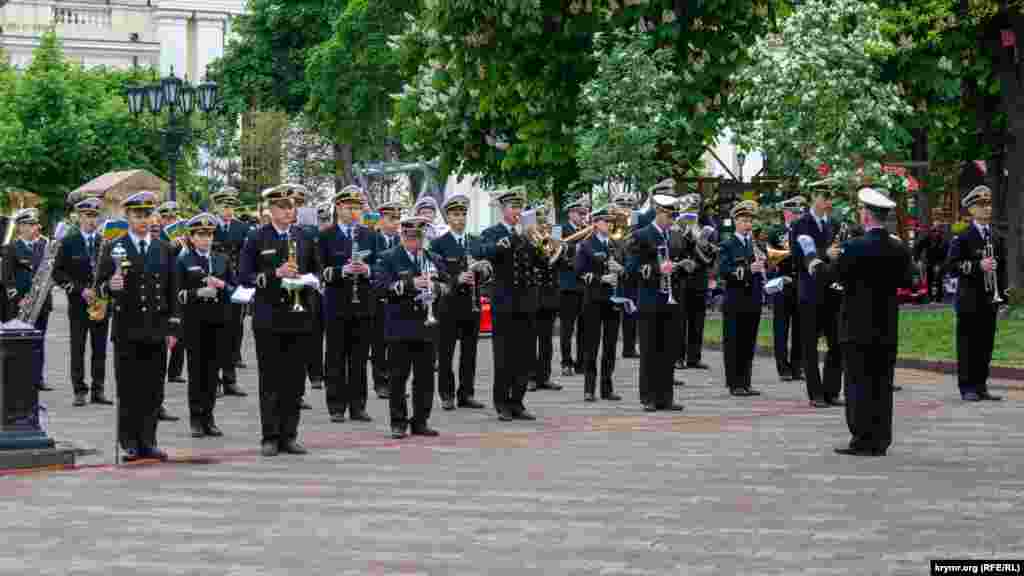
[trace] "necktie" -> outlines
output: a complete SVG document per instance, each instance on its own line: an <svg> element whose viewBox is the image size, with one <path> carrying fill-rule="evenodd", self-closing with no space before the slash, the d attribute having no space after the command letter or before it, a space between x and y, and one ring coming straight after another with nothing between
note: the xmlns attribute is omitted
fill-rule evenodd
<svg viewBox="0 0 1024 576"><path fill-rule="evenodd" d="M147 243L145 240L141 240L143 241L140 241L140 254L144 256L147 254Z"/></svg>
<svg viewBox="0 0 1024 576"><path fill-rule="evenodd" d="M458 237L458 244L460 248L464 248L464 239L460 237L459 239Z"/></svg>
<svg viewBox="0 0 1024 576"><path fill-rule="evenodd" d="M990 231L988 226L984 226L982 227L983 231L983 237L986 241L986 242L990 240Z"/></svg>
<svg viewBox="0 0 1024 576"><path fill-rule="evenodd" d="M87 255L91 261L93 257L93 250L94 250L92 237L87 235L85 244L86 246Z"/></svg>

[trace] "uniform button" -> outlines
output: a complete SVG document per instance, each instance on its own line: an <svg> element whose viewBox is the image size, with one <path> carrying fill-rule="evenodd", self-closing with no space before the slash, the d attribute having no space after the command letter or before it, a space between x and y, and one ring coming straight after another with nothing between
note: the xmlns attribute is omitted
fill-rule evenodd
<svg viewBox="0 0 1024 576"><path fill-rule="evenodd" d="M146 306L142 306L141 309L142 312L147 312L147 308Z"/></svg>

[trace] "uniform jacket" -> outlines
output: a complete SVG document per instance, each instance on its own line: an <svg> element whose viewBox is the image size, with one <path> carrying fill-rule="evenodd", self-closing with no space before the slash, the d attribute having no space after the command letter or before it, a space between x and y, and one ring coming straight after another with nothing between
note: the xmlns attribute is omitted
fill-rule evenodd
<svg viewBox="0 0 1024 576"><path fill-rule="evenodd" d="M70 307L81 309L87 306L81 294L84 289L93 287L98 263L101 255L102 235L99 230L94 231L91 244L91 251L87 249L85 236L79 229L64 237L54 263L53 276L55 284L62 286L67 293Z"/></svg>
<svg viewBox="0 0 1024 576"><path fill-rule="evenodd" d="M385 341L426 341L436 338L436 329L425 326L427 315L427 306L415 300L420 293L413 283L414 277L421 275L421 266L411 259L404 247L398 246L382 253L373 282L374 287L384 300L383 313ZM428 256L426 252L422 252L424 258ZM435 307L434 315L438 313Z"/></svg>
<svg viewBox="0 0 1024 576"><path fill-rule="evenodd" d="M799 236L807 234L813 238L816 246L817 257L827 263L829 259L827 253L835 233L834 226L831 220L823 224L823 229L819 228L812 213L808 211L793 223L790 232L790 243L794 265L798 268L797 291L799 304L824 304L830 296L828 287L834 279L823 271L812 276L808 273L805 256L797 240Z"/></svg>
<svg viewBox="0 0 1024 576"><path fill-rule="evenodd" d="M561 255L553 262L538 249L534 262L534 268L533 273L535 297L537 302L538 309L550 311L559 310L561 301L560 278L560 267L562 259Z"/></svg>
<svg viewBox="0 0 1024 576"><path fill-rule="evenodd" d="M609 272L609 259L617 259L612 240L607 240L607 247L595 234L580 243L576 253L574 270L578 278L582 289L584 305L609 302L615 291L612 286L601 281L601 277Z"/></svg>
<svg viewBox="0 0 1024 576"><path fill-rule="evenodd" d="M557 264L559 289L563 291L574 292L581 292L582 288L578 283L578 278L575 271L575 267L576 255L580 241L572 244L565 244ZM579 229L570 223L566 223L562 229L562 237L566 238L576 233Z"/></svg>
<svg viewBox="0 0 1024 576"><path fill-rule="evenodd" d="M983 258L986 242L974 222L951 242L947 263L947 269L958 277L958 312L963 313L974 313L993 309L991 293L986 293L984 279L985 274L980 265ZM997 261L996 276L1001 297L1006 301L1007 278L1007 265L1005 243L990 225L994 250Z"/></svg>
<svg viewBox="0 0 1024 576"><path fill-rule="evenodd" d="M253 329L280 333L311 333L313 328L313 306L311 299L315 297L313 289L307 287L300 290L299 300L306 312L293 312L294 295L282 287L282 280L276 276L275 270L288 259L289 243L286 238L280 238L272 224L266 224L251 232L245 242L240 260L239 284L257 289L253 303ZM288 234L296 240L296 258L300 276L308 273L319 274L313 243L297 228L290 228Z"/></svg>
<svg viewBox="0 0 1024 576"><path fill-rule="evenodd" d="M237 274L239 270L239 261L244 243L250 230L248 226L236 219L232 219L226 230L224 226L220 226L215 230L213 244L211 248L213 252L219 252L227 256L228 260L232 267L234 273Z"/></svg>
<svg viewBox="0 0 1024 576"><path fill-rule="evenodd" d="M353 241L337 225L319 233L319 257L323 271L331 267L331 282L327 283L323 301L325 318L368 317L374 315L376 301L371 286L372 279L377 263L380 241L376 232L362 225L355 226L355 241L360 251L369 251L363 262L372 269L370 276L348 277L342 274L343 267L350 262L353 250ZM357 282L360 303L352 304L353 281Z"/></svg>
<svg viewBox="0 0 1024 576"><path fill-rule="evenodd" d="M465 247L460 247L453 234L449 231L432 242L430 248L440 275L448 286L448 294L438 300L437 313L447 316L462 319L479 317L480 311L473 312L472 291L470 286L459 283L458 276L468 268L468 255L472 253L474 246L479 243L479 238L468 233L464 234ZM480 282L484 279L477 273L477 294L479 295Z"/></svg>
<svg viewBox="0 0 1024 576"><path fill-rule="evenodd" d="M168 335L179 335L180 319L176 297L174 271L174 261L168 245L151 235L146 254L140 254L129 234L105 245L99 264L99 294L103 297L112 297L111 309L112 315L111 339L129 342L158 342ZM125 284L123 291L113 293L109 288L109 281L116 271L112 254L116 246L124 250L125 260L122 268Z"/></svg>
<svg viewBox="0 0 1024 576"><path fill-rule="evenodd" d="M730 312L747 313L760 313L761 306L764 274L760 273L753 273L750 268L755 260L752 238L749 245L741 241L738 236L732 235L722 243L720 254L720 273L725 285L725 294L724 305Z"/></svg>
<svg viewBox="0 0 1024 576"><path fill-rule="evenodd" d="M34 242L32 247L20 239L13 240L6 248L6 254L4 260L4 271L5 283L8 293L8 309L12 317L18 315L18 302L30 293L33 279L36 271L42 262L46 249L46 242L40 237ZM52 308L52 296L48 294L42 308L41 315L49 314Z"/></svg>
<svg viewBox="0 0 1024 576"><path fill-rule="evenodd" d="M230 298L237 286L235 276L225 255L210 251L209 258L205 258L195 251L188 251L180 254L176 259L176 285L183 323L186 329L196 324L222 325L228 322L230 315ZM212 298L200 296L198 290L206 287L205 278L211 275L225 282L225 288L217 291L216 295Z"/></svg>
<svg viewBox="0 0 1024 576"><path fill-rule="evenodd" d="M843 298L840 315L840 342L867 345L887 345L895 349L898 339L898 311L897 288L910 287L912 282L911 256L909 250L899 241L892 238L885 229L873 229L863 236L844 243L837 265L838 280L844 285Z"/></svg>
<svg viewBox="0 0 1024 576"><path fill-rule="evenodd" d="M538 252L523 234L513 236L502 221L482 231L479 243L475 247L476 251L475 258L491 260L494 273L494 283L491 302L493 311L499 313L518 313L533 314L537 311L536 291L531 289L534 285L533 273ZM510 248L499 247L497 243L504 238L510 238Z"/></svg>
<svg viewBox="0 0 1024 576"><path fill-rule="evenodd" d="M668 257L675 261L682 257L678 244L674 247L653 221L649 224L636 230L630 239L626 269L629 274L636 278L637 290L637 307L640 313L655 313L668 312L673 313L679 310L680 295L672 293L678 304L668 305L668 293L661 293L661 276L658 255L660 246L668 247Z"/></svg>

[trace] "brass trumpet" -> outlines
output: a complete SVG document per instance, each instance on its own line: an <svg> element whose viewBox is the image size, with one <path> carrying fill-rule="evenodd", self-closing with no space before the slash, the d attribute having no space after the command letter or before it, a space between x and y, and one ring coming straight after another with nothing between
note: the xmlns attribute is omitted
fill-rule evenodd
<svg viewBox="0 0 1024 576"><path fill-rule="evenodd" d="M776 266L783 260L791 256L791 250L785 249L787 250L774 249L769 246L767 249L767 254L766 256L767 262L774 266Z"/></svg>
<svg viewBox="0 0 1024 576"><path fill-rule="evenodd" d="M293 232L292 236L288 240L288 263L294 266L298 267L297 258L297 239ZM301 302L301 287L292 290L293 296L293 305L291 310L294 312L305 312L306 310Z"/></svg>

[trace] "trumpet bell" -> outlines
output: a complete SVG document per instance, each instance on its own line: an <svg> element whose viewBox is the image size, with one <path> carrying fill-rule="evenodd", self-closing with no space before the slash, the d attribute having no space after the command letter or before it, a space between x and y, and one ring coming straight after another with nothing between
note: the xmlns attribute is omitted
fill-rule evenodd
<svg viewBox="0 0 1024 576"><path fill-rule="evenodd" d="M768 247L767 250L767 260L773 265L777 265L783 260L791 256L791 250L781 250Z"/></svg>

